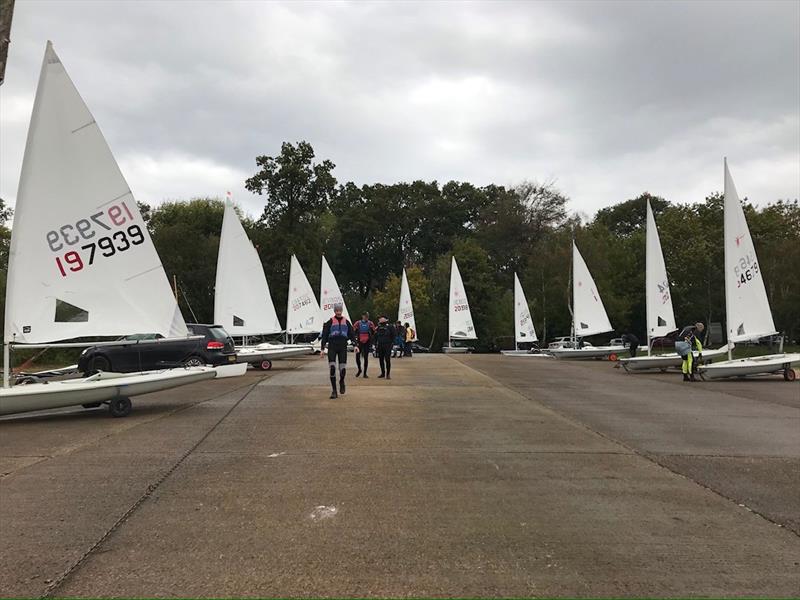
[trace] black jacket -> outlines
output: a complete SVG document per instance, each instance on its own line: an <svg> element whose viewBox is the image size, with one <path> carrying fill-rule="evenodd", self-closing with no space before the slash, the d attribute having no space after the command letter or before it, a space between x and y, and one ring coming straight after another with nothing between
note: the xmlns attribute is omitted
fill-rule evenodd
<svg viewBox="0 0 800 600"><path fill-rule="evenodd" d="M384 346L389 346L393 345L396 334L396 329L391 323L384 323L382 324L378 324L373 337L374 344Z"/></svg>

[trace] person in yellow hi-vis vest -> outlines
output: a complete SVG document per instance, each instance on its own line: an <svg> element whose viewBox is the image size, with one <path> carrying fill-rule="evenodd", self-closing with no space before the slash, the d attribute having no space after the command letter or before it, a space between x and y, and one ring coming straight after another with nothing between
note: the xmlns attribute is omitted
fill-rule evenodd
<svg viewBox="0 0 800 600"><path fill-rule="evenodd" d="M676 349L678 353L682 358L682 372L684 381L696 381L694 373L697 365L702 359L702 352L703 348L700 338L704 330L704 324L699 322L692 325L686 326L680 333L675 344ZM694 350L698 350L698 356L696 360L693 355Z"/></svg>
<svg viewBox="0 0 800 600"><path fill-rule="evenodd" d="M406 332L404 350L404 354L407 356L413 356L412 351L411 345L414 340L416 336L415 330L411 327L409 323L404 324Z"/></svg>

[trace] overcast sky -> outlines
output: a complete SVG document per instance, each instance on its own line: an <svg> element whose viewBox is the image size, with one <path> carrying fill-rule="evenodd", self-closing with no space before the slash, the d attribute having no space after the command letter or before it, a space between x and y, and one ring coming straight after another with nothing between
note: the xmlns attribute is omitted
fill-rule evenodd
<svg viewBox="0 0 800 600"><path fill-rule="evenodd" d="M151 203L231 192L250 214L259 215L264 201L245 192L243 180L254 173L256 154L277 154L282 141L308 140L321 158L332 159L339 182L388 183L418 179L511 185L526 179L552 181L571 198L571 209L587 213L647 191L677 202L699 201L722 186L722 157L727 155L740 194L759 204L800 195L800 2L627 2L613 3L441 2L303 3L160 1L124 2L16 1L6 80L0 91L0 196L14 202L27 129L46 40L50 40L97 120L138 200Z"/></svg>

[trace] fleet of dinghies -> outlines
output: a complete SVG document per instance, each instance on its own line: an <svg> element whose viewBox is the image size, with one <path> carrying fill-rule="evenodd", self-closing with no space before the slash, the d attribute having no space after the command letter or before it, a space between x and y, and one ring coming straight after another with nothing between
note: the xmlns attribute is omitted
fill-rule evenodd
<svg viewBox="0 0 800 600"><path fill-rule="evenodd" d="M4 386L0 393L0 414L103 402L108 402L113 415L130 412L130 396L169 388L231 372L228 368L197 367L160 370L127 375L101 373L81 380L31 384L8 388L11 345L50 345L63 340L153 332L171 338L189 335L159 258L133 196L97 124L48 41L35 98L22 167L12 232L7 284L4 339Z"/></svg>
<svg viewBox="0 0 800 600"><path fill-rule="evenodd" d="M130 411L130 396L166 389L204 379L243 373L246 363L224 367L189 367L129 374L101 373L82 379L9 387L9 352L12 346L47 347L64 340L109 337L152 331L168 339L188 336L188 331L159 258L133 196L99 128L48 41L35 98L20 179L11 240L6 299L4 353L4 386L0 393L0 414L106 402L117 414ZM229 198L225 205L217 267L214 310L215 321L243 342L237 349L239 361L269 369L272 359L310 353L313 345L288 343L297 335L318 334L337 303L343 303L345 316L350 319L341 290L327 261L322 255L319 304L297 257L291 255L286 328L281 327L258 252L247 235ZM800 354L780 354L732 360L733 344L774 335L776 331L754 247L742 207L726 162L724 215L725 281L728 347L703 352L702 376L707 379L775 373L794 379L792 365L800 362ZM580 340L613 330L596 284L574 240L572 247L572 335L549 345L544 353L521 349L518 344L538 342L530 311L519 277L514 273L515 350L502 352L508 356L551 356L557 358L614 358L626 349L621 346L593 346ZM646 228L647 356L620 359L627 371L677 368L682 360L676 352L652 354L652 340L677 331L667 273L652 208L648 202ZM477 339L466 291L454 255L451 262L446 353L464 353L472 348L454 343ZM406 270L402 271L397 319L417 330ZM248 345L248 338L284 333L288 342ZM711 359L727 354L727 360L708 364Z"/></svg>
<svg viewBox="0 0 800 600"><path fill-rule="evenodd" d="M283 331L273 303L269 287L258 252L247 235L234 208L232 201L228 199L225 204L218 256L215 289L214 322L223 326L230 335L242 339L242 344L236 347L238 362L250 364L257 368L268 369L272 368L272 360L307 354L313 350L311 344L284 344L262 343L254 345L246 344L249 337L279 334Z"/></svg>

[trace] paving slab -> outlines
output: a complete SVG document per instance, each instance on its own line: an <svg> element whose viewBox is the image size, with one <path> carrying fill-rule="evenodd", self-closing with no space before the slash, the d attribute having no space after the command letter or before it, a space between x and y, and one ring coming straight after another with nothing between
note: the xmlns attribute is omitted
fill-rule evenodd
<svg viewBox="0 0 800 600"><path fill-rule="evenodd" d="M53 593L74 596L558 596L795 595L800 588L800 537L654 461L531 396L509 388L506 378L491 377L445 355L397 361L391 381L352 379L345 397L328 401L325 361L308 361L296 373L279 375L253 389L162 484ZM583 395L592 393L597 383L584 376Z"/></svg>

